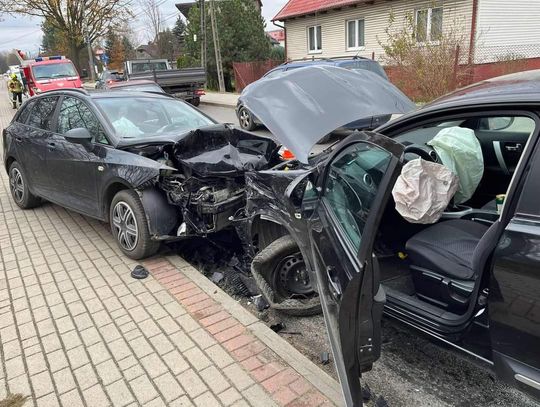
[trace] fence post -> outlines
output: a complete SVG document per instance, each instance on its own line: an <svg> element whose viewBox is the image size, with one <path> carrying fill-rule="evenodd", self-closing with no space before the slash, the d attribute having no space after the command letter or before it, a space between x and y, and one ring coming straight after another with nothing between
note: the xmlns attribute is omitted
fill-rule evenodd
<svg viewBox="0 0 540 407"><path fill-rule="evenodd" d="M460 49L460 45L457 45L456 47L454 59L453 81L453 89L456 89L458 86L458 77L459 63Z"/></svg>

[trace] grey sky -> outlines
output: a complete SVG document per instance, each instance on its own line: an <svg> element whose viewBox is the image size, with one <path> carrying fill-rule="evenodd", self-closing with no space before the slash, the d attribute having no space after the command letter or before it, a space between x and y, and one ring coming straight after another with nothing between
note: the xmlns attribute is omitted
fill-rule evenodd
<svg viewBox="0 0 540 407"><path fill-rule="evenodd" d="M41 40L42 35L40 27L41 20L37 18L21 17L15 17L4 15L0 21L0 51L9 50L16 48L35 53L37 53ZM263 15L267 22L267 30L278 29L270 21L288 0L263 0ZM160 6L165 22L165 26L172 26L176 19L178 12L174 5L178 0L167 0ZM139 7L135 7L133 11L136 16L136 22L133 27L138 40L142 42L148 41L148 37L145 33L146 29L141 15L137 16L140 11ZM181 3L186 0L180 0Z"/></svg>

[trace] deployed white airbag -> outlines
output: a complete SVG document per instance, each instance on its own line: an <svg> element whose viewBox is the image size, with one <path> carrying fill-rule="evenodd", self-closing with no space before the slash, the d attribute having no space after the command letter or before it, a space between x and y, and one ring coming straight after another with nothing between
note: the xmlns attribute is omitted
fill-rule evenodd
<svg viewBox="0 0 540 407"><path fill-rule="evenodd" d="M443 129L430 141L427 144L433 147L440 158L443 164L457 175L459 179L459 187L454 198L454 203L459 204L468 200L472 197L482 178L484 169L484 164L481 146L473 130L459 127L449 127Z"/></svg>
<svg viewBox="0 0 540 407"><path fill-rule="evenodd" d="M420 159L416 159L409 162L403 166L401 174L396 181L392 193L396 206L396 210L407 220L412 223L430 224L438 221L454 195L458 187L458 180L456 175L443 165L427 161Z"/></svg>

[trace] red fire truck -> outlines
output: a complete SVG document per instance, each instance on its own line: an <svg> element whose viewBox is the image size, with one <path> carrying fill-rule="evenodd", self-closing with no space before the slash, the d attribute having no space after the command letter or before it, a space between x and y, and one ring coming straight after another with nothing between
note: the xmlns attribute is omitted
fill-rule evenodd
<svg viewBox="0 0 540 407"><path fill-rule="evenodd" d="M83 88L83 84L75 67L71 61L62 56L39 57L31 60L23 59L24 54L18 52L20 62L29 96L52 90L67 88Z"/></svg>

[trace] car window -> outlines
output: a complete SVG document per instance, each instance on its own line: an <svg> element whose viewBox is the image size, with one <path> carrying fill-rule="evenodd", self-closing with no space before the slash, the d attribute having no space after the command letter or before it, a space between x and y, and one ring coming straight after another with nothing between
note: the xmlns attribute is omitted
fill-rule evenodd
<svg viewBox="0 0 540 407"><path fill-rule="evenodd" d="M36 81L53 79L57 78L72 77L78 77L78 74L75 68L71 62L66 62L62 63L59 63L33 66L32 69Z"/></svg>
<svg viewBox="0 0 540 407"><path fill-rule="evenodd" d="M25 124L29 116L35 101L29 101L22 109L19 113L19 114L16 121L20 123L21 123Z"/></svg>
<svg viewBox="0 0 540 407"><path fill-rule="evenodd" d="M160 98L140 97L105 97L96 99L96 103L114 127L116 135L121 138L128 139L146 138L166 133L180 134L206 125L215 124L212 120L191 106L181 101L166 97Z"/></svg>
<svg viewBox="0 0 540 407"><path fill-rule="evenodd" d="M264 77L265 78L269 78L276 77L280 75L284 72L283 70L279 69L280 70L275 70L267 73Z"/></svg>
<svg viewBox="0 0 540 407"><path fill-rule="evenodd" d="M58 97L45 97L37 100L32 110L30 117L28 121L28 125L34 127L39 128L45 130L51 130L51 125L52 117L54 113Z"/></svg>
<svg viewBox="0 0 540 407"><path fill-rule="evenodd" d="M533 120L527 117L522 117L516 116L514 117L510 116L502 117L499 116L495 117L491 117L483 118L479 120L479 130L499 131L512 132L526 133L530 133L534 130L535 124Z"/></svg>
<svg viewBox="0 0 540 407"><path fill-rule="evenodd" d="M350 62L342 62L338 64L338 66L355 71L364 71L366 70L374 73L385 79L389 79L388 78L384 70L379 63L369 60L360 59Z"/></svg>
<svg viewBox="0 0 540 407"><path fill-rule="evenodd" d="M65 97L62 102L60 109L58 120L58 133L63 134L72 129L77 128L84 128L88 130L93 137L94 141L99 143L108 144L108 141L105 135L105 133L98 119L86 104L82 100L71 97Z"/></svg>
<svg viewBox="0 0 540 407"><path fill-rule="evenodd" d="M359 250L364 228L373 202L375 198L380 184L391 160L391 154L377 146L367 143L357 143L347 148L337 156L331 165L328 174L324 191L324 197L326 205L333 213L341 229L355 250Z"/></svg>

